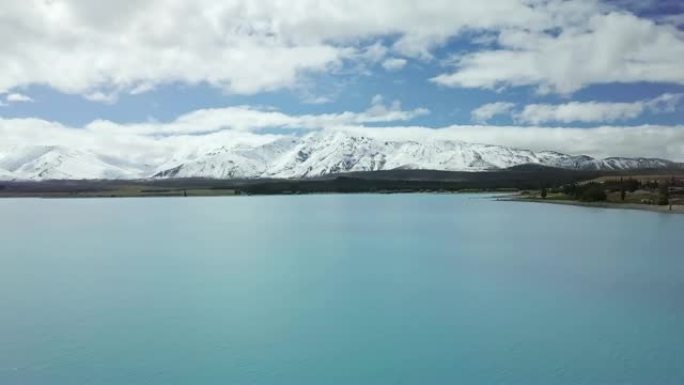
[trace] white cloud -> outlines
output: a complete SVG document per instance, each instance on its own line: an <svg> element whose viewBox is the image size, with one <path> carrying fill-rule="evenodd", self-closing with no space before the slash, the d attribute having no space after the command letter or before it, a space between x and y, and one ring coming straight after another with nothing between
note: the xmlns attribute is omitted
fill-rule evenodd
<svg viewBox="0 0 684 385"><path fill-rule="evenodd" d="M539 32L563 23L568 16L562 16L548 4L563 3L559 0L545 1L542 7L537 0L490 0L486 2L473 2L469 0L407 0L399 2L391 0L299 1L265 0L122 0L103 3L90 0L4 0L2 7L0 35L13 37L0 44L0 92L28 85L45 85L65 93L85 95L94 100L112 101L121 92L139 93L167 83L206 84L234 93L249 94L294 87L309 74L337 71L348 63L366 60L382 62L389 53L428 59L432 57L432 50L464 31L526 30ZM392 43L388 48L379 42L389 38ZM575 3L594 4L589 0L579 0Z"/></svg>
<svg viewBox="0 0 684 385"><path fill-rule="evenodd" d="M118 93L114 91L115 92L111 92L93 91L95 92L86 93L83 97L91 101L101 102L107 104L114 104L118 99ZM137 88L133 90L131 90L132 95Z"/></svg>
<svg viewBox="0 0 684 385"><path fill-rule="evenodd" d="M667 112L674 112L679 106L684 99L684 94L680 93L667 93L658 97L646 102L647 107L652 111L656 113Z"/></svg>
<svg viewBox="0 0 684 385"><path fill-rule="evenodd" d="M644 82L655 82L684 84L684 66L680 63L684 53L684 34L672 25L663 25L625 13L611 12L558 24L562 28L549 31L514 29L501 30L498 41L500 48L471 52L454 59L455 72L438 75L432 81L445 87L490 88L533 85L542 93L554 92L568 94L593 84Z"/></svg>
<svg viewBox="0 0 684 385"><path fill-rule="evenodd" d="M334 100L330 97L328 96L315 96L311 95L306 97L301 101L306 104L318 105L331 103Z"/></svg>
<svg viewBox="0 0 684 385"><path fill-rule="evenodd" d="M496 102L487 104L481 106L471 112L471 116L472 120L479 123L483 123L498 115L509 114L515 106L515 103L505 102Z"/></svg>
<svg viewBox="0 0 684 385"><path fill-rule="evenodd" d="M347 112L323 114L288 115L277 110L244 106L197 110L181 116L169 123L150 122L135 124L120 124L104 120L97 120L84 127L93 132L125 132L138 135L165 135L206 134L225 130L244 131L256 131L268 128L280 128L310 130L328 127L374 123L385 123L407 121L429 113L428 109L420 108L409 110L402 110L400 101L394 101L387 106L382 96L376 95L373 99L369 108L362 112Z"/></svg>
<svg viewBox="0 0 684 385"><path fill-rule="evenodd" d="M684 71L680 65L684 52L684 39L681 32L671 24L655 22L620 12L595 0L492 0L477 2L466 0L406 0L398 2L391 0L298 0L293 2L278 0L123 0L104 3L90 0L4 0L2 7L0 34L11 37L0 46L0 92L28 85L45 85L65 93L84 95L92 100L112 102L120 92L140 93L168 83L207 84L233 93L250 94L295 87L311 73L336 73L349 64L361 62L381 63L388 70L399 70L406 62L397 55L429 60L433 57L434 49L467 31L474 42L497 35L498 48L480 46L454 59L455 71L436 76L432 81L445 86L494 88L504 86L534 85L544 92L570 93L591 84L642 81L684 84Z"/></svg>
<svg viewBox="0 0 684 385"><path fill-rule="evenodd" d="M683 98L684 94L664 94L656 98L628 103L586 102L571 102L557 105L545 104L529 104L519 113L514 116L516 120L523 123L536 124L551 122L569 123L574 122L611 122L636 118L649 110L655 113L662 112L672 112Z"/></svg>
<svg viewBox="0 0 684 385"><path fill-rule="evenodd" d="M34 100L30 97L26 95L19 93L10 93L10 94L6 96L6 101L10 103L12 103L33 102Z"/></svg>
<svg viewBox="0 0 684 385"><path fill-rule="evenodd" d="M560 105L540 104L532 104L525 106L522 112L515 116L516 120L525 123L538 124L548 122L561 122L565 123L574 122L612 122L618 120L632 119L638 117L643 113L645 106L641 103L611 103L589 102L572 102Z"/></svg>
<svg viewBox="0 0 684 385"><path fill-rule="evenodd" d="M39 119L12 119L0 118L0 151L10 151L13 146L59 145L82 149L89 149L108 156L127 159L136 164L158 164L183 151L208 151L224 144L249 143L264 143L283 136L264 133L263 129L298 129L313 130L318 129L343 130L390 139L424 138L462 140L467 142L493 144L536 150L553 150L571 154L585 154L598 157L621 156L661 157L684 162L684 126L603 126L592 128L560 128L529 126L508 126L468 125L433 128L410 126L368 127L369 123L407 120L423 112L396 110L397 104L386 106L379 97L375 102L367 111L314 115L292 115L273 110L238 107L195 111L181 116L170 122L148 122L123 124L107 121L95 121L82 127L72 127Z"/></svg>
<svg viewBox="0 0 684 385"><path fill-rule="evenodd" d="M398 71L404 68L407 63L407 60L402 58L389 58L382 63L383 68L388 71Z"/></svg>
<svg viewBox="0 0 684 385"><path fill-rule="evenodd" d="M0 151L12 151L13 147L36 146L65 146L70 148L89 149L108 156L127 159L136 164L154 164L164 161L179 151L216 148L221 143L261 143L269 141L280 136L259 131L266 129L282 129L311 130L378 123L402 122L429 113L425 108L403 110L398 100L386 105L382 96L376 95L368 109L361 112L346 112L312 115L291 115L273 109L242 106L198 110L182 115L170 122L159 122L152 120L139 123L122 124L106 120L96 120L82 127L71 127L55 122L31 118L8 119L0 117Z"/></svg>

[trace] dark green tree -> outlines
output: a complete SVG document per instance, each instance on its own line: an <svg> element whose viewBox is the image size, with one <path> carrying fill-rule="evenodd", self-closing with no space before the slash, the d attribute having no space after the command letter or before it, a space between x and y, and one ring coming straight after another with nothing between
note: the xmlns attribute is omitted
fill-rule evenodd
<svg viewBox="0 0 684 385"><path fill-rule="evenodd" d="M665 182L661 182L663 183L660 183L658 197L657 204L662 206L667 205L669 204L670 196L670 191L669 184Z"/></svg>
<svg viewBox="0 0 684 385"><path fill-rule="evenodd" d="M624 183L624 188L629 192L634 192L639 188L641 184L638 180L632 178L628 178Z"/></svg>
<svg viewBox="0 0 684 385"><path fill-rule="evenodd" d="M548 194L548 192L546 188L542 188L541 193L541 195L542 199L546 199L546 198Z"/></svg>
<svg viewBox="0 0 684 385"><path fill-rule="evenodd" d="M562 189L562 191L565 195L573 197L576 197L577 193L577 185L574 183L570 184L568 184L563 186Z"/></svg>
<svg viewBox="0 0 684 385"><path fill-rule="evenodd" d="M598 183L588 183L582 187L579 197L580 201L591 202L603 201L607 200L607 196L602 185Z"/></svg>

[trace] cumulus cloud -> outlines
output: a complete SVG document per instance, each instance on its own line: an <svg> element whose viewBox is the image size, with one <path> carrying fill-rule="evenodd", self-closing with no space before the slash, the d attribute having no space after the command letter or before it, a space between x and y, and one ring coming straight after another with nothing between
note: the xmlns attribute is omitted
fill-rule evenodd
<svg viewBox="0 0 684 385"><path fill-rule="evenodd" d="M510 113L515 106L515 103L505 102L495 102L487 104L481 106L471 112L471 117L473 121L477 122L482 123L486 122L495 116L500 115L505 115Z"/></svg>
<svg viewBox="0 0 684 385"><path fill-rule="evenodd" d="M656 113L674 111L683 98L684 94L664 94L656 98L628 103L584 102L572 102L554 105L548 104L529 104L519 113L515 114L515 119L521 123L538 124L552 122L570 123L575 122L611 122L636 118L648 111Z"/></svg>
<svg viewBox="0 0 684 385"><path fill-rule="evenodd" d="M388 71L398 71L404 68L407 63L407 59L397 58L389 58L382 63L383 68Z"/></svg>
<svg viewBox="0 0 684 385"><path fill-rule="evenodd" d="M664 112L674 112L679 106L684 99L684 94L680 93L666 93L645 103L648 108L657 113Z"/></svg>
<svg viewBox="0 0 684 385"><path fill-rule="evenodd" d="M400 102L396 100L388 104L384 103L384 99L381 95L377 95L371 100L371 105L367 110L360 112L342 112L338 113L291 115L272 109L243 106L209 109L201 109L182 115L168 123L151 122L132 124L120 124L105 120L97 120L85 126L88 131L97 132L125 132L137 135L199 135L228 130L239 131L257 131L268 128L275 129L279 128L309 130L348 125L408 121L420 116L428 114L429 110L422 108L407 110L402 109Z"/></svg>
<svg viewBox="0 0 684 385"><path fill-rule="evenodd" d="M611 103L589 102L572 102L558 105L544 104L532 104L525 106L522 112L515 116L516 120L525 123L538 124L548 122L612 122L618 120L622 120L635 118L643 113L645 106L641 103Z"/></svg>
<svg viewBox="0 0 684 385"><path fill-rule="evenodd" d="M308 103L327 103L335 96L301 90L317 74L347 74L382 68L396 72L411 62L444 63L440 48L457 36L471 38L473 46L446 61L452 67L431 80L446 87L491 88L534 86L539 92L569 94L592 84L646 82L684 84L684 34L670 22L648 20L608 6L597 0L492 0L476 2L468 0L330 0L258 0L125 0L102 2L87 0L4 0L0 12L0 34L13 37L0 44L0 95L10 95L18 103L25 87L39 85L99 102L114 103L121 93L140 94L167 84L208 85L230 93L249 94L292 88ZM527 148L594 155L661 156L684 161L684 126L597 127L589 129L475 125L432 128L396 126L381 129L367 126L403 123L430 112L426 108L404 109L398 101L387 101L377 95L366 111L292 115L273 109L244 106L196 110L168 122L118 123L101 119L77 128L39 119L0 119L0 146L54 144L92 148L133 159L163 157L181 148L199 145L213 146L222 141L267 141L278 136L263 131L291 130L348 129L375 135L423 135ZM682 99L680 94L666 94L657 99L627 103L570 102L558 105L539 104L527 106L516 114L513 103L501 102L484 105L472 112L473 121L483 123L499 114L515 114L518 124L543 124L549 122L616 122L650 112L672 111Z"/></svg>
<svg viewBox="0 0 684 385"><path fill-rule="evenodd" d="M136 164L158 164L183 151L208 151L223 145L246 143L265 143L288 135L275 133L279 129L312 130L341 130L388 139L422 139L429 137L435 140L446 139L477 143L494 144L536 150L553 150L573 154L585 154L598 157L621 156L661 157L684 162L684 126L603 126L592 128L560 128L533 126L459 125L436 128L397 125L370 127L369 123L407 120L423 112L397 110L395 106L384 104L381 98L377 98L368 111L313 115L292 115L273 110L244 107L198 110L181 116L170 122L148 122L125 124L108 121L95 121L81 127L72 127L39 119L12 119L0 118L0 151L11 151L15 146L56 145L92 150L104 155L127 159Z"/></svg>
<svg viewBox="0 0 684 385"><path fill-rule="evenodd" d="M209 150L223 144L250 143L264 143L284 136L262 132L267 129L276 132L281 129L304 131L371 124L408 121L429 113L428 109L420 108L405 111L398 100L386 104L382 95L375 95L368 109L360 112L291 115L269 108L259 108L244 106L197 110L184 114L169 122L152 121L123 124L106 120L95 120L81 127L72 127L56 122L32 118L21 118L9 119L0 117L0 152L11 152L16 148L31 146L63 146L71 148L89 149L103 155L127 159L136 164L159 163L179 152L188 151Z"/></svg>
<svg viewBox="0 0 684 385"><path fill-rule="evenodd" d="M454 71L434 77L432 81L443 86L473 88L494 88L514 86L536 86L541 93L554 93L568 94L593 84L647 82L684 84L684 68L681 64L681 59L684 55L684 35L674 26L660 24L622 12L586 14L586 18L559 23L560 28L547 31L516 29L507 29L500 32L497 42L500 47L467 53L453 59Z"/></svg>
<svg viewBox="0 0 684 385"><path fill-rule="evenodd" d="M0 46L0 92L28 85L44 85L66 93L83 95L92 100L112 102L120 92L140 93L168 83L207 84L233 93L250 94L294 87L310 73L334 73L349 63L366 60L383 63L389 69L398 69L402 59L386 57L397 55L430 60L434 49L466 31L499 33L500 50L471 53L459 59L457 73L439 76L436 82L452 86L477 87L501 84L537 84L568 92L591 82L614 81L682 81L678 58L682 57L682 39L674 30L624 14L605 14L595 1L527 0L489 0L483 3L464 0L405 1L379 0L355 0L337 1L299 0L295 2L276 0L123 0L104 3L87 0L5 0L0 15L0 34L11 37ZM588 66L574 66L576 58L591 59ZM561 28L562 32L556 37L544 32ZM605 77L607 68L616 68L609 76Z"/></svg>
<svg viewBox="0 0 684 385"><path fill-rule="evenodd" d="M33 102L34 100L30 97L26 95L19 93L11 93L6 97L6 101L10 103L12 103Z"/></svg>

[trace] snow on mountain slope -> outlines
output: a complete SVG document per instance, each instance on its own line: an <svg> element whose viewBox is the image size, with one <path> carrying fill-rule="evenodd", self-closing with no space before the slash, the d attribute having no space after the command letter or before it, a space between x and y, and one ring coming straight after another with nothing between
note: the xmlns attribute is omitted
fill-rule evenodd
<svg viewBox="0 0 684 385"><path fill-rule="evenodd" d="M230 138L204 143L199 146L187 146L171 152L164 162L150 165L138 165L132 161L96 153L92 151L54 146L27 146L0 149L0 180L102 179L181 178L199 177L224 179L233 178L301 178L348 172L385 170L402 168L456 171L477 171L499 169L526 164L536 164L563 168L608 170L673 167L675 163L659 159L633 158L616 158L596 159L585 155L575 156L550 151L538 152L493 145L475 144L454 140L439 140L432 138L408 140L390 140L338 131L321 131L298 137L276 137L263 141L240 141Z"/></svg>
<svg viewBox="0 0 684 385"><path fill-rule="evenodd" d="M619 170L638 169L661 168L674 167L675 163L667 160L652 158L634 158L614 157L602 159L596 159L585 155L575 156L568 155L552 152L543 152L539 154L544 158L541 164L549 166L570 169L597 170Z"/></svg>
<svg viewBox="0 0 684 385"><path fill-rule="evenodd" d="M10 172L1 168L0 169L0 181L5 181L12 180L14 179L14 175Z"/></svg>
<svg viewBox="0 0 684 385"><path fill-rule="evenodd" d="M503 147L473 144L457 141L448 141L426 140L421 142L413 141L387 141L361 136L353 136L339 132L310 134L301 139L286 156L278 160L269 171L269 176L294 177L316 176L341 172L370 171L402 168L444 170L469 170L474 171L509 167L514 165L539 162L532 151L514 150Z"/></svg>
<svg viewBox="0 0 684 385"><path fill-rule="evenodd" d="M192 152L186 155L187 159L182 161L182 155L166 162L157 168L154 176L158 177L177 178L202 177L223 179L230 178L253 178L266 175L270 166L275 159L279 159L291 149L298 141L294 138L282 138L265 144L253 145L242 143L221 145L220 147L202 153Z"/></svg>
<svg viewBox="0 0 684 385"><path fill-rule="evenodd" d="M350 134L340 131L321 131L298 138L287 138L256 146L223 146L203 154L196 154L190 159L168 162L157 170L156 177L256 178L262 177L285 178L300 178L347 172L384 170L400 168L460 171L477 171L505 168L525 164L534 164L575 169L622 169L670 167L675 164L666 160L621 158L596 159L586 156L574 156L553 152L535 152L492 145L474 144L451 140L394 141Z"/></svg>
<svg viewBox="0 0 684 385"><path fill-rule="evenodd" d="M601 160L603 168L618 169L629 169L652 168L664 168L673 166L673 162L661 159L645 158L631 158L611 157Z"/></svg>
<svg viewBox="0 0 684 385"><path fill-rule="evenodd" d="M87 151L74 150L56 146L29 146L22 148L14 148L9 151L5 151L0 160L0 168L6 170L10 173L11 179L28 180L82 179L126 179L140 177L140 169L122 167L111 160Z"/></svg>

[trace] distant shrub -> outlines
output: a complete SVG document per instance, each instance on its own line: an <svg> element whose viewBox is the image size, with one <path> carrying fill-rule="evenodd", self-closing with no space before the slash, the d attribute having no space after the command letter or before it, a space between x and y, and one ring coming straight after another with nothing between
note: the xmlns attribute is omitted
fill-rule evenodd
<svg viewBox="0 0 684 385"><path fill-rule="evenodd" d="M638 180L631 178L626 179L622 178L618 180L610 180L603 183L604 190L614 192L619 192L623 191L630 192L634 192L640 188L642 184Z"/></svg>
<svg viewBox="0 0 684 385"><path fill-rule="evenodd" d="M669 204L670 195L669 190L669 185L665 183L662 183L659 188L659 192L657 202L658 205L660 205L664 206Z"/></svg>
<svg viewBox="0 0 684 385"><path fill-rule="evenodd" d="M581 191L579 195L579 200L586 202L592 202L605 201L607 200L607 196L604 190L603 186L597 183L590 183L581 187Z"/></svg>
<svg viewBox="0 0 684 385"><path fill-rule="evenodd" d="M638 189L640 188L641 184L638 180L630 178L625 181L624 182L624 189L629 192L634 192Z"/></svg>
<svg viewBox="0 0 684 385"><path fill-rule="evenodd" d="M657 181L656 180L653 180L643 183L643 187L650 190L654 190L658 189L659 185Z"/></svg>
<svg viewBox="0 0 684 385"><path fill-rule="evenodd" d="M575 197L577 193L578 188L576 184L572 183L574 184L569 184L562 186L561 190L563 194L573 197Z"/></svg>

